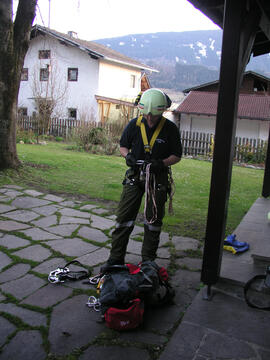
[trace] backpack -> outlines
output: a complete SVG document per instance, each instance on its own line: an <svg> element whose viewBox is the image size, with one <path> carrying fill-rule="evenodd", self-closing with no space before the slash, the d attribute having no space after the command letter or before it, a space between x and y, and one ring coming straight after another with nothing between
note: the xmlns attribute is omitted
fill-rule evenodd
<svg viewBox="0 0 270 360"><path fill-rule="evenodd" d="M108 327L117 330L127 330L135 328L142 324L145 307L150 306L163 305L171 301L174 295L174 291L169 284L168 279L168 274L165 268L160 268L154 261L146 261L137 266L132 264L109 266L99 280L97 291L99 295L98 304L98 308Z"/></svg>

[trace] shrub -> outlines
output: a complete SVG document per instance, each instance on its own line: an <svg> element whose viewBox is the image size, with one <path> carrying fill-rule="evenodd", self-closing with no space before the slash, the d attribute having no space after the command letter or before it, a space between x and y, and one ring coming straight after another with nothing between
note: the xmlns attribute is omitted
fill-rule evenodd
<svg viewBox="0 0 270 360"><path fill-rule="evenodd" d="M18 142L22 141L26 144L32 144L36 142L35 139L35 135L33 131L31 129L27 131L22 129L18 127L17 126L16 133L16 143L20 143Z"/></svg>
<svg viewBox="0 0 270 360"><path fill-rule="evenodd" d="M238 157L240 161L240 162L254 164L260 164L265 162L267 149L267 141L263 142L263 146L253 147L248 143L242 145L238 145Z"/></svg>
<svg viewBox="0 0 270 360"><path fill-rule="evenodd" d="M55 141L60 142L64 141L63 137L57 136L55 137Z"/></svg>
<svg viewBox="0 0 270 360"><path fill-rule="evenodd" d="M85 122L82 126L77 128L73 129L72 135L72 139L76 144L78 150L82 148L86 151L96 154L103 154L112 155L118 152L119 147L118 143L120 137L118 128L110 125L103 127L96 127L96 124L92 122Z"/></svg>

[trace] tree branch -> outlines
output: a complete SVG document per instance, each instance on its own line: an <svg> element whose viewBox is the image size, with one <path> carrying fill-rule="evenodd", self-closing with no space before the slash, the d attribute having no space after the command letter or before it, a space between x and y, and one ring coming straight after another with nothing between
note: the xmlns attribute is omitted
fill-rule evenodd
<svg viewBox="0 0 270 360"><path fill-rule="evenodd" d="M29 45L31 28L35 17L36 11L37 0L20 0L18 5L16 17L14 23L14 51L18 52L19 58L22 53L24 56L27 51Z"/></svg>

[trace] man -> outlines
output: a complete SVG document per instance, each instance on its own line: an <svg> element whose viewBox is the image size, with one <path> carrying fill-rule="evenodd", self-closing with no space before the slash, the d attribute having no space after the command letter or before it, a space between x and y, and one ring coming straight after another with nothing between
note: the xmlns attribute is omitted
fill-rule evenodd
<svg viewBox="0 0 270 360"><path fill-rule="evenodd" d="M140 207L143 194L147 191L147 200L145 206L144 233L144 238L142 246L142 261L153 261L156 257L156 253L158 246L162 223L165 212L165 204L170 187L168 179L170 166L179 162L182 155L182 149L179 131L175 124L162 116L163 112L171 105L171 101L167 95L158 89L149 89L143 93L139 100L138 107L142 115L130 121L124 130L120 140L120 153L124 157L129 168L126 173L123 183L123 189L117 213L116 227L112 235L112 246L107 265L113 265L124 264L127 245Z"/></svg>

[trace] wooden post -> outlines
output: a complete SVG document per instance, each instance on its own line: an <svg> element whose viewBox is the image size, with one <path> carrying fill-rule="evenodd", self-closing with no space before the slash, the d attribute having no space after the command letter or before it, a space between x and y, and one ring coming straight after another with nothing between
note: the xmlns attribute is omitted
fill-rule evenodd
<svg viewBox="0 0 270 360"><path fill-rule="evenodd" d="M226 224L227 212L230 188L233 156L240 82L243 73L251 52L257 29L259 19L253 11L249 13L248 4L249 0L226 0L224 7L223 37L219 89L214 152L212 170L211 184L208 213L201 279L204 283L208 285L207 296L209 295L211 286L217 282L219 278Z"/></svg>
<svg viewBox="0 0 270 360"><path fill-rule="evenodd" d="M270 196L270 125L269 127L269 131L268 144L266 157L265 164L265 168L264 179L263 183L262 196L265 197L265 198Z"/></svg>

